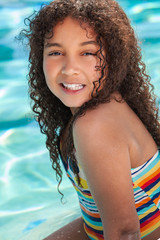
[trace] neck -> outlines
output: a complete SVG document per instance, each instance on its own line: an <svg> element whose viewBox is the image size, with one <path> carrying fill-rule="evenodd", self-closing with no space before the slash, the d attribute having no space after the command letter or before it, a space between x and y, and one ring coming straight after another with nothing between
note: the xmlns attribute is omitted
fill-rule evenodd
<svg viewBox="0 0 160 240"><path fill-rule="evenodd" d="M71 107L70 109L73 116L75 114L78 109L77 107Z"/></svg>

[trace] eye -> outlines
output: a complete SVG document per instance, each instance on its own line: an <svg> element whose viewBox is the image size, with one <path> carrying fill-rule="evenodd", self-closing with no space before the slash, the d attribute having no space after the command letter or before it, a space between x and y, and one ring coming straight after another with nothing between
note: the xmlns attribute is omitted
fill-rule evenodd
<svg viewBox="0 0 160 240"><path fill-rule="evenodd" d="M96 53L88 52L83 53L84 56L96 56Z"/></svg>
<svg viewBox="0 0 160 240"><path fill-rule="evenodd" d="M50 56L58 56L62 55L62 53L57 51L53 51L48 54Z"/></svg>

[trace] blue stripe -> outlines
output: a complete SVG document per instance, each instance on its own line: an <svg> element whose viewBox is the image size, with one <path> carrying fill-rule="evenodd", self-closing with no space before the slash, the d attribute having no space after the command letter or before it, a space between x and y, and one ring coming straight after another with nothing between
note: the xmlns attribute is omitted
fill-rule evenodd
<svg viewBox="0 0 160 240"><path fill-rule="evenodd" d="M150 205L154 205L155 207L155 203L154 203L150 200L145 204L144 204L136 209L137 211L137 213L140 211L144 210L144 208L148 208L151 207L149 208L153 207ZM140 214L141 213L138 214L139 216ZM146 211L146 210L145 209L145 211Z"/></svg>
<svg viewBox="0 0 160 240"><path fill-rule="evenodd" d="M156 211L150 213L146 216L140 220L140 223L142 223L146 221L151 217L154 216L158 211L159 213L159 209L154 210Z"/></svg>
<svg viewBox="0 0 160 240"><path fill-rule="evenodd" d="M87 234L89 238L89 239L94 240L96 239L94 238L91 236L90 236Z"/></svg>
<svg viewBox="0 0 160 240"><path fill-rule="evenodd" d="M157 179L157 180L145 188L143 189L147 192L152 188L159 182L160 182L160 179Z"/></svg>
<svg viewBox="0 0 160 240"><path fill-rule="evenodd" d="M84 217L85 215L85 219L92 224L96 226L97 226L101 227L102 225L101 219L100 218L96 218L89 215L84 211L83 210L82 208L81 210L83 214Z"/></svg>
<svg viewBox="0 0 160 240"><path fill-rule="evenodd" d="M78 197L80 197L84 199L84 200L90 202L88 203L93 202L91 203L95 204L94 199L92 197L86 196L83 195L81 190L77 187L79 191L77 191Z"/></svg>
<svg viewBox="0 0 160 240"><path fill-rule="evenodd" d="M147 162L143 164L141 168L131 174L134 176L134 174L135 174L142 170L152 159L151 157ZM135 171L133 170L137 168L131 168L131 171Z"/></svg>
<svg viewBox="0 0 160 240"><path fill-rule="evenodd" d="M95 229L91 228L93 227L88 226L88 225L84 220L84 222L87 227L88 228L92 231L96 233L101 234L103 238L103 232L103 231Z"/></svg>
<svg viewBox="0 0 160 240"><path fill-rule="evenodd" d="M152 201L153 201L160 196L160 192L158 192L152 197ZM157 191L158 191L158 190L157 189Z"/></svg>
<svg viewBox="0 0 160 240"><path fill-rule="evenodd" d="M140 190L136 193L134 193L134 197L135 196L140 193L145 191L141 190L143 189Z"/></svg>
<svg viewBox="0 0 160 240"><path fill-rule="evenodd" d="M97 209L93 210L95 209L89 209L91 208L87 207L80 202L83 207L90 212L93 213L99 214L98 210Z"/></svg>
<svg viewBox="0 0 160 240"><path fill-rule="evenodd" d="M141 200L146 198L146 196L142 196L142 197L135 200L135 202L139 202Z"/></svg>
<svg viewBox="0 0 160 240"><path fill-rule="evenodd" d="M157 158L155 159L153 159L155 160L149 163L151 164L149 164L144 168L142 168L144 169L135 176L133 176L133 181L135 182L140 179L140 178L145 176L145 174L148 174L152 168L154 168L157 164L157 168L158 166L159 159Z"/></svg>
<svg viewBox="0 0 160 240"><path fill-rule="evenodd" d="M82 205L83 206L88 210L92 212L94 212L99 213L97 207L95 205L91 205L84 202L82 198L82 201L80 198L79 200Z"/></svg>
<svg viewBox="0 0 160 240"><path fill-rule="evenodd" d="M88 194L91 195L90 191L82 189L82 191L84 194Z"/></svg>
<svg viewBox="0 0 160 240"><path fill-rule="evenodd" d="M146 174L153 168L157 165L158 168L158 164L160 159L160 152L156 157L156 158L148 160L151 161L147 164L148 161L144 164L146 166L142 167L134 173L132 172L132 176L133 182L137 181L138 180ZM130 169L133 171L135 169ZM153 159L153 161L151 160ZM139 171L139 175L138 173Z"/></svg>
<svg viewBox="0 0 160 240"><path fill-rule="evenodd" d="M76 186L75 183L71 177L70 176L68 177L72 183L74 187Z"/></svg>
<svg viewBox="0 0 160 240"><path fill-rule="evenodd" d="M96 206L95 203L96 202L91 202L88 200L80 196L80 200L84 202L85 203L95 206Z"/></svg>

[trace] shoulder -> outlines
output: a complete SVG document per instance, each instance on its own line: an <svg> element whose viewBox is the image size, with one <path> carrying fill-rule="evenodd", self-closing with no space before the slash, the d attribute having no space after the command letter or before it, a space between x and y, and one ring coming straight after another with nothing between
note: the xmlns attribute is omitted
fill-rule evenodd
<svg viewBox="0 0 160 240"><path fill-rule="evenodd" d="M107 103L101 104L95 109L87 111L85 115L77 119L73 127L73 136L77 138L81 138L85 141L89 141L87 140L93 141L105 138L105 141L109 140L110 142L115 140L115 138L120 140L120 138L124 138L124 135L127 133L126 126L125 122L127 117L126 108L126 103L124 102L120 103L112 99L110 103Z"/></svg>

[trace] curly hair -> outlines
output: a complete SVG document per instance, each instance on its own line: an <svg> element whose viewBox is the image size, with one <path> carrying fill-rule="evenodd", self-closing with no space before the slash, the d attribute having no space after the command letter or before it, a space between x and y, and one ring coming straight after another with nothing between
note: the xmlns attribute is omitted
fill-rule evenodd
<svg viewBox="0 0 160 240"><path fill-rule="evenodd" d="M64 159L70 158L73 168L74 173L78 176L77 163L74 154L74 148L72 132L73 124L77 118L85 114L88 109L95 108L101 103L110 102L112 93L116 91L120 92L122 99L117 101L126 101L129 105L142 121L145 126L151 134L158 146L160 146L160 125L158 117L158 108L156 105L156 98L153 92L153 86L150 82L150 77L146 74L145 65L142 61L141 50L139 46L132 27L129 20L124 12L117 2L112 0L55 0L48 5L44 5L39 12L35 13L30 17L26 19L25 24L30 27L21 31L21 36L28 38L30 48L29 63L29 90L30 96L33 101L32 108L34 112L42 133L47 135L46 145L49 151L53 169L55 170L58 183L58 191L63 195L59 190L59 186L62 180L62 172L60 164L59 149L60 136L66 131L64 144L62 152ZM97 41L100 47L99 51L101 63L100 67L101 75L97 89L94 83L94 90L96 90L96 94L92 94L92 98L81 106L73 117L69 107L66 107L49 89L46 83L43 68L43 56L44 42L46 37L52 37L54 33L54 28L59 22L64 20L68 15L81 23L86 23L94 30L97 35ZM107 56L103 57L102 50L103 48L107 49ZM102 78L104 83L102 90L98 91ZM103 75L107 66L108 72L107 77Z"/></svg>

